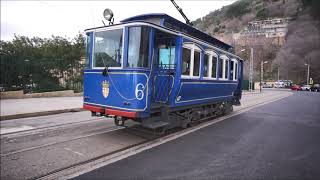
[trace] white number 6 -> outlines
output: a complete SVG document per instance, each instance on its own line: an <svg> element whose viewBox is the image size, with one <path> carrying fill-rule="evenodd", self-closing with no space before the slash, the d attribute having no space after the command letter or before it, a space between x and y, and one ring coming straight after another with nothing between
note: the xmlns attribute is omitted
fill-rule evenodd
<svg viewBox="0 0 320 180"><path fill-rule="evenodd" d="M142 100L144 97L144 90L145 88L143 84L140 83L136 85L135 91L135 95L138 100Z"/></svg>

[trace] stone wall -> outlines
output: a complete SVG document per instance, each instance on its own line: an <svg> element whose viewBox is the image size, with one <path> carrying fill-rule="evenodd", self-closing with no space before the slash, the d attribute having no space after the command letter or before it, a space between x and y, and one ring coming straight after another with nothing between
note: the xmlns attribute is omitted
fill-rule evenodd
<svg viewBox="0 0 320 180"><path fill-rule="evenodd" d="M74 91L73 90L57 91L51 92L35 93L27 94L23 94L23 93L22 89L21 91L12 91L0 92L1 99L14 99L29 98L33 98L50 97L65 97L76 96L80 96L83 94L81 93L74 93Z"/></svg>

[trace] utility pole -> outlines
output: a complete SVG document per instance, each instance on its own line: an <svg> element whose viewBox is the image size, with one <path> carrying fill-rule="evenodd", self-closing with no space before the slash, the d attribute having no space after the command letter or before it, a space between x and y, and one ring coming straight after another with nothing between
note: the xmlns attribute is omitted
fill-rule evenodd
<svg viewBox="0 0 320 180"><path fill-rule="evenodd" d="M309 85L309 77L310 73L309 75L310 69L310 64L304 64L308 67L307 72L307 85Z"/></svg>
<svg viewBox="0 0 320 180"><path fill-rule="evenodd" d="M278 68L277 77L279 83L279 76L280 78L279 73L279 67L278 65Z"/></svg>
<svg viewBox="0 0 320 180"><path fill-rule="evenodd" d="M251 48L250 60L249 65L249 91L252 91L253 89L253 48Z"/></svg>
<svg viewBox="0 0 320 180"><path fill-rule="evenodd" d="M260 76L260 94L262 92L262 88L263 76L263 65L269 62L267 61L261 61L261 65Z"/></svg>

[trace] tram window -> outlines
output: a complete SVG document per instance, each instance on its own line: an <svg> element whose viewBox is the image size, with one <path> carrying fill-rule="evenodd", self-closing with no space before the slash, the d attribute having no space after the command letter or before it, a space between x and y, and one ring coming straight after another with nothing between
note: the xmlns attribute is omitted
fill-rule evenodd
<svg viewBox="0 0 320 180"><path fill-rule="evenodd" d="M128 55L128 60L127 67L135 68L138 67L148 67L149 65L148 59L149 47L149 36L150 28L146 27L130 27L129 30L129 36Z"/></svg>
<svg viewBox="0 0 320 180"><path fill-rule="evenodd" d="M234 80L234 67L235 61L231 61L230 66L230 74L229 78L230 80Z"/></svg>
<svg viewBox="0 0 320 180"><path fill-rule="evenodd" d="M209 77L209 67L210 69L209 60L209 56L210 55L206 54L204 56L204 77Z"/></svg>
<svg viewBox="0 0 320 180"><path fill-rule="evenodd" d="M193 72L193 76L199 76L200 62L200 52L195 50L194 53L194 63Z"/></svg>
<svg viewBox="0 0 320 180"><path fill-rule="evenodd" d="M238 78L238 64L239 63L235 62L234 69L234 80L237 80Z"/></svg>
<svg viewBox="0 0 320 180"><path fill-rule="evenodd" d="M224 62L225 60L225 66L224 71L225 71L224 75L224 79L228 79L228 70L229 64L229 60L225 59Z"/></svg>
<svg viewBox="0 0 320 180"><path fill-rule="evenodd" d="M217 58L214 56L212 56L212 67L210 68L212 68L211 72L211 76L212 78L216 78L216 70Z"/></svg>
<svg viewBox="0 0 320 180"><path fill-rule="evenodd" d="M89 67L90 55L90 46L91 38L90 34L87 34L86 39L87 37L86 42L86 53L85 64L85 68L88 68Z"/></svg>
<svg viewBox="0 0 320 180"><path fill-rule="evenodd" d="M219 67L218 72L219 76L217 77L222 78L223 78L223 59L219 58L218 63L218 69Z"/></svg>
<svg viewBox="0 0 320 180"><path fill-rule="evenodd" d="M182 74L182 75L186 75L189 76L190 74L190 70L191 54L191 50L186 48L183 48L182 56L183 56Z"/></svg>
<svg viewBox="0 0 320 180"><path fill-rule="evenodd" d="M93 63L93 67L121 67L122 43L123 30L122 29L118 29L116 30L111 30L107 31L95 32L94 41L94 52Z"/></svg>
<svg viewBox="0 0 320 180"><path fill-rule="evenodd" d="M159 66L161 66L161 67L166 69L173 68L174 68L175 51L175 47L170 47L166 48L166 47L161 48L160 46L159 51Z"/></svg>

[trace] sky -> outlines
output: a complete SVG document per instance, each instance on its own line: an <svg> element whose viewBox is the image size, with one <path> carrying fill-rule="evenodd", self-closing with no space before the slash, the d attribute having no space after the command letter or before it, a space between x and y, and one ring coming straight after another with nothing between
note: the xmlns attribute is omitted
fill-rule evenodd
<svg viewBox="0 0 320 180"><path fill-rule="evenodd" d="M185 23L185 21L169 0L149 0L137 1L133 0L127 1L120 0L116 1L111 1L107 0L103 1L49 1L45 0L31 1L23 1L1 0L1 40L8 41L14 39L14 34L27 36L30 37L36 36L44 38L53 35L69 38L73 38L76 34L81 33L86 29L103 25L103 12L106 7L112 9L116 23L128 17L148 13L165 13ZM188 18L192 21L204 16L213 11L227 5L232 4L236 0L207 0L205 1L179 0L175 2L181 7Z"/></svg>

